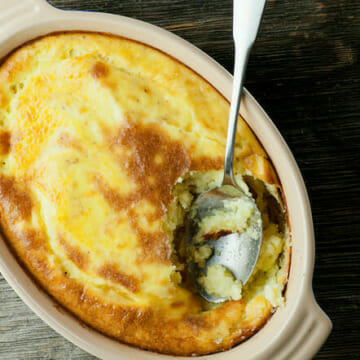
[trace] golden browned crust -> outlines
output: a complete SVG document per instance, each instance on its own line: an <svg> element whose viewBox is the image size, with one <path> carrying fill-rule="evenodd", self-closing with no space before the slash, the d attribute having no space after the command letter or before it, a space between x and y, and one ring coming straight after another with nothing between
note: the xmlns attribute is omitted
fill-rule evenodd
<svg viewBox="0 0 360 360"><path fill-rule="evenodd" d="M0 119L4 120L0 134L0 155L3 162L0 178L0 223L6 238L20 260L44 289L66 308L93 328L126 343L162 353L186 355L205 354L228 349L252 335L266 322L274 308L263 295L247 300L230 301L213 310L205 310L201 299L189 290L173 283L170 279L174 269L171 259L171 242L160 224L173 198L172 189L180 177L190 171L221 170L223 160L228 104L212 87L187 68L154 49L126 40L98 34L73 33L46 37L22 47L9 57L0 68ZM280 189L278 179L263 149L245 123L240 120L236 163L242 170ZM16 97L11 109L15 117L7 117L5 107ZM286 282L289 260L287 256L283 282ZM39 75L32 72L39 66ZM90 124L98 125L94 131Z"/></svg>
<svg viewBox="0 0 360 360"><path fill-rule="evenodd" d="M71 245L61 237L60 237L59 241L62 246L64 247L67 257L75 264L80 268L82 269L86 269L88 261L88 257L87 254L83 253L80 249L76 247Z"/></svg>
<svg viewBox="0 0 360 360"><path fill-rule="evenodd" d="M109 71L107 66L103 63L99 61L97 61L92 67L90 71L91 75L96 79L106 77Z"/></svg>
<svg viewBox="0 0 360 360"><path fill-rule="evenodd" d="M32 206L32 202L28 192L24 189L22 189L20 184L15 181L15 179L7 177L0 175L0 196L1 206L7 210L7 221L11 222L11 223L18 219L28 220L31 215Z"/></svg>
<svg viewBox="0 0 360 360"><path fill-rule="evenodd" d="M10 132L6 131L2 131L1 133L0 131L0 155L5 155L9 153L11 143L10 140L11 140L11 136Z"/></svg>

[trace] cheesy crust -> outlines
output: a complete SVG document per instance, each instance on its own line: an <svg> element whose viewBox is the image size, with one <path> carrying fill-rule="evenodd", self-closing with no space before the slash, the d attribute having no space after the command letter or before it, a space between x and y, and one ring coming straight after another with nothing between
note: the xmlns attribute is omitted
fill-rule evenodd
<svg viewBox="0 0 360 360"><path fill-rule="evenodd" d="M265 294L274 294L274 282L279 300L287 278L290 259L289 236L285 224L283 230L271 221L264 208L264 215L269 218L258 271L241 300L228 301L217 307L210 308L186 282L186 273L176 243L175 229L180 228L193 194L219 181L223 164L229 104L211 85L185 66L153 48L125 39L97 33L64 33L46 36L25 45L11 54L0 67L0 218L2 230L18 258L42 287L61 304L88 325L107 335L126 343L157 352L181 355L200 355L228 349L254 334L267 320L277 305ZM280 184L265 152L245 122L239 119L235 153L235 173L251 177L255 185L266 188L281 206ZM178 195L174 189L192 178L190 188ZM171 215L181 213L175 222L169 226Z"/></svg>

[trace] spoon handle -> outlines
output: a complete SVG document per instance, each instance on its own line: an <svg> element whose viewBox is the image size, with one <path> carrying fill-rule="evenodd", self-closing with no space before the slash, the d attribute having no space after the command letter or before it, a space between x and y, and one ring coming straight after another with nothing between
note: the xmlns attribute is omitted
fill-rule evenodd
<svg viewBox="0 0 360 360"><path fill-rule="evenodd" d="M230 110L229 115L225 156L224 172L223 185L227 184L236 185L233 178L233 164L234 148L237 124L240 102L245 74L250 51L255 41L261 21L263 12L265 6L266 0L234 0L233 5L233 34L235 49L234 76Z"/></svg>

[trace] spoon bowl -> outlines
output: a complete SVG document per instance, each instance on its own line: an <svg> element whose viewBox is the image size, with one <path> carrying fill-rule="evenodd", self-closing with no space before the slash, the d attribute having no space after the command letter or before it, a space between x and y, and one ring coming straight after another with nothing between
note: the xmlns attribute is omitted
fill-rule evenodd
<svg viewBox="0 0 360 360"><path fill-rule="evenodd" d="M262 227L261 214L255 203L254 199L246 194L237 187L230 185L222 185L222 186L211 190L200 195L192 205L187 221L186 228L186 244L188 265L192 279L201 296L210 302L216 303L225 301L230 299L223 297L219 297L207 292L204 287L198 280L202 275L206 276L209 267L215 265L221 265L231 272L234 277L244 285L248 280L255 267L259 255L262 238ZM246 225L241 232L235 231L236 232L223 231L213 234L201 234L201 222L205 220L212 220L220 211L224 213L226 217L240 223L238 208L236 205L242 205L252 210L251 214L246 220ZM211 250L211 254L202 266L194 260L193 255L194 248L199 249L204 246ZM232 207L227 206L231 201Z"/></svg>

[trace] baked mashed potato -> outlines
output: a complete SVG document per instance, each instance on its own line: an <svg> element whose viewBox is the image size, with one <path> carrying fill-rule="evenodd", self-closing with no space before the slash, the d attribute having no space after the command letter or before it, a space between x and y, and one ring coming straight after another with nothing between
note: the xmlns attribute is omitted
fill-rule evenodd
<svg viewBox="0 0 360 360"><path fill-rule="evenodd" d="M195 196L221 183L229 104L215 89L190 69L164 54L145 45L117 37L92 33L66 33L47 36L24 45L5 59L0 68L0 221L2 230L17 258L47 292L78 318L99 331L123 342L156 352L184 355L199 355L228 349L252 335L266 322L277 306L282 306L290 259L290 242L279 182L266 153L244 121L239 121L234 163L237 180L241 187L252 192L262 213L263 229L263 242L257 266L250 280L241 290L241 299L228 301L219 305L209 304L198 295L189 278L184 258L184 220Z"/></svg>

